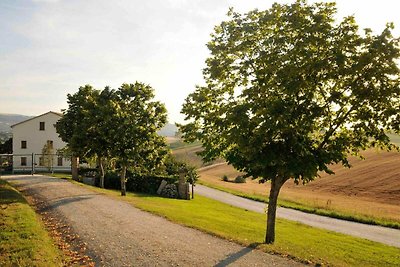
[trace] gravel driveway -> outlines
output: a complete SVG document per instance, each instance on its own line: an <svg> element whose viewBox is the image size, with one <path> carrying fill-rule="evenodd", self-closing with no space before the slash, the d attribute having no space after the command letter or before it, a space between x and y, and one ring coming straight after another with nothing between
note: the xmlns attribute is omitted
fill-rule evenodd
<svg viewBox="0 0 400 267"><path fill-rule="evenodd" d="M80 238L82 242L87 243L88 253L93 259L97 266L250 266L301 266L301 264L292 260L238 245L196 230L175 224L165 219L140 210L128 204L91 191L61 179L35 175L36 176L7 176L3 178L16 185L18 189L26 192L35 199L46 201L49 206L49 210L63 216L64 220Z"/></svg>

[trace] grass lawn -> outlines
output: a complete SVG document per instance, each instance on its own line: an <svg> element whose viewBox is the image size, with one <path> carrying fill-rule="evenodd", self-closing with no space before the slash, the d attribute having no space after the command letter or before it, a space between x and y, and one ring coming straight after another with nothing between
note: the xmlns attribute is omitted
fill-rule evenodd
<svg viewBox="0 0 400 267"><path fill-rule="evenodd" d="M374 242L307 226L302 224L281 219L277 219L277 230L276 243L272 245L262 244L265 233L265 215L245 210L196 195L194 199L189 201L170 199L141 194L128 193L126 197L119 196L120 192L113 190L107 190L81 184L80 185L130 203L139 208L164 217L174 222L198 229L236 242L246 246L253 246L270 253L275 253L295 258L304 262L334 266L400 266L400 249Z"/></svg>
<svg viewBox="0 0 400 267"><path fill-rule="evenodd" d="M62 266L63 256L56 247L46 231L43 225L32 208L28 204L22 195L5 181L0 179L0 266Z"/></svg>

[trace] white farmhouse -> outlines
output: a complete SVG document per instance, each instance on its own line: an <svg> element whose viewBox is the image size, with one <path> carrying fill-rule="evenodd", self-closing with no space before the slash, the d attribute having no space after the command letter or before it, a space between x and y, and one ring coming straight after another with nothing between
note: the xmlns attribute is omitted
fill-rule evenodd
<svg viewBox="0 0 400 267"><path fill-rule="evenodd" d="M64 158L56 154L58 149L62 148L66 145L57 134L55 126L56 122L61 118L62 114L60 113L50 111L44 114L34 117L11 126L13 135L13 172L26 171L38 172L43 171L71 171L71 164L70 159Z"/></svg>

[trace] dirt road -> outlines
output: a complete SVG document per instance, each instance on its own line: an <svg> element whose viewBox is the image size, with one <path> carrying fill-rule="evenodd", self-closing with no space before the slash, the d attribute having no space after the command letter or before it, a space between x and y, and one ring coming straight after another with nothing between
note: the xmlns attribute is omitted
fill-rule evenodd
<svg viewBox="0 0 400 267"><path fill-rule="evenodd" d="M277 208L277 215L278 217L300 222L312 226L350 235L363 238L382 243L400 248L400 230L377 226L358 223L321 216L285 208ZM200 185L196 185L195 189L195 193L235 206L245 209L261 213L265 213L266 204L259 202L243 198L217 190Z"/></svg>
<svg viewBox="0 0 400 267"><path fill-rule="evenodd" d="M87 243L88 253L93 259L97 266L232 266L301 266L301 264L292 260L245 247L236 244L204 233L196 230L175 224L165 219L137 209L128 204L91 191L61 179L34 175L36 176L7 176L2 178L7 180L32 197L47 202L50 211L62 216L64 220L80 238L82 242Z"/></svg>

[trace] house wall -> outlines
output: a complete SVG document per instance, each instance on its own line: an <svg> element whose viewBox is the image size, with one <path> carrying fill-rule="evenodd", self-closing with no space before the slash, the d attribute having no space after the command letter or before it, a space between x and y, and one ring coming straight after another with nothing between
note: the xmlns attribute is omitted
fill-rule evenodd
<svg viewBox="0 0 400 267"><path fill-rule="evenodd" d="M53 141L53 153L55 154L58 149L62 148L66 145L59 137L56 131L55 124L62 116L53 112L49 112L44 114L12 126L13 134L13 168L15 172L19 170L24 171L32 169L32 153L36 154L33 160L36 171L40 171L48 168L44 166L40 166L40 159L45 144L49 141ZM52 159L54 170L70 170L70 160L65 158L61 161L63 166L58 166L58 160L56 155L47 158ZM26 156L26 166L21 166L21 158ZM21 141L26 141L26 148L21 148ZM40 131L40 123L44 122L45 129Z"/></svg>

